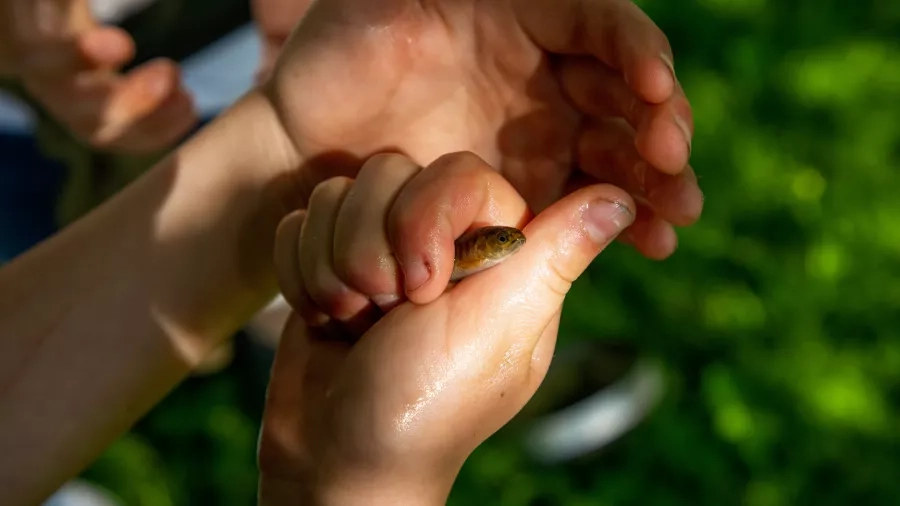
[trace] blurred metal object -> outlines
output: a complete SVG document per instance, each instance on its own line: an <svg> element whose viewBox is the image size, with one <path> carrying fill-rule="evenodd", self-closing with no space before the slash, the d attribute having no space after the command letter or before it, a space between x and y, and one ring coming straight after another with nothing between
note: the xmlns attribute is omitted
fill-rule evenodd
<svg viewBox="0 0 900 506"><path fill-rule="evenodd" d="M546 464L560 463L598 451L621 438L647 417L660 400L664 391L663 367L656 361L638 356L637 351L609 343L595 342L581 342L563 350L554 361L541 388L541 396L536 395L539 413L532 412L525 434L526 451L536 460ZM610 373L618 377L610 380Z"/></svg>

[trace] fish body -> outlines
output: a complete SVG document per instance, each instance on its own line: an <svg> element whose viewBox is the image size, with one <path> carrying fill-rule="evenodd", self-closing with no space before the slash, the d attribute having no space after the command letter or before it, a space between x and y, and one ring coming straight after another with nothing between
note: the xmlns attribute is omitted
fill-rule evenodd
<svg viewBox="0 0 900 506"><path fill-rule="evenodd" d="M521 231L513 227L497 226L488 226L477 229L465 234L455 241L455 259L450 281L455 281L497 265L519 250L525 243L525 236Z"/></svg>

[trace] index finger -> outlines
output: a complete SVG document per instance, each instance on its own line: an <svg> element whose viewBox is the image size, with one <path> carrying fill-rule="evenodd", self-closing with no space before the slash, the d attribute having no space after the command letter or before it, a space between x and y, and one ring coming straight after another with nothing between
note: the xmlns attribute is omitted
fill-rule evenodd
<svg viewBox="0 0 900 506"><path fill-rule="evenodd" d="M651 103L660 103L668 99L675 90L675 78L672 49L665 35L645 13L630 0L516 0L515 5L517 17L530 36L545 49L552 52L567 54L591 54L609 66L622 72L626 82L640 98Z"/></svg>
<svg viewBox="0 0 900 506"><path fill-rule="evenodd" d="M446 154L420 172L400 191L388 216L388 235L397 261L403 273L406 294L409 300L418 304L428 303L440 296L450 279L454 264L454 241L469 229L490 225L500 225L521 228L530 217L530 212L524 200L507 180L479 157L469 152Z"/></svg>

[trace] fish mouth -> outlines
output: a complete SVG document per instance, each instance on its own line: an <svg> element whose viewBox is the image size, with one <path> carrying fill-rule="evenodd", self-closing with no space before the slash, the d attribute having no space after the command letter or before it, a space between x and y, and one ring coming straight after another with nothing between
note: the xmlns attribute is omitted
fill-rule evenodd
<svg viewBox="0 0 900 506"><path fill-rule="evenodd" d="M510 249L514 252L519 250L525 245L526 241L525 237L521 236L514 239L511 244Z"/></svg>

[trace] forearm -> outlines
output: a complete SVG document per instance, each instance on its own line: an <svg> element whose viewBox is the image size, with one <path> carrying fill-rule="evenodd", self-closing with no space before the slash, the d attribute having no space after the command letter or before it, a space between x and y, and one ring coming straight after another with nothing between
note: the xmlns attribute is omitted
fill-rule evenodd
<svg viewBox="0 0 900 506"><path fill-rule="evenodd" d="M166 394L213 345L234 331L277 291L270 258L276 225L292 203L294 188L287 174L298 162L267 101L254 93L125 190L81 220L0 270L0 455L0 504L33 504L96 457L100 451Z"/></svg>

